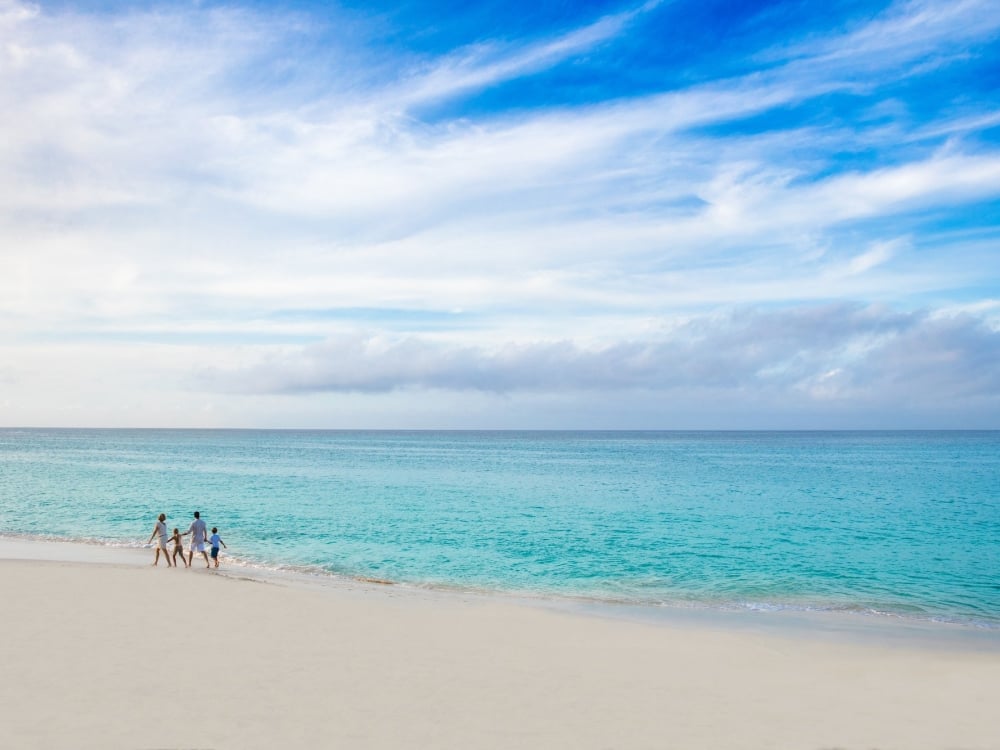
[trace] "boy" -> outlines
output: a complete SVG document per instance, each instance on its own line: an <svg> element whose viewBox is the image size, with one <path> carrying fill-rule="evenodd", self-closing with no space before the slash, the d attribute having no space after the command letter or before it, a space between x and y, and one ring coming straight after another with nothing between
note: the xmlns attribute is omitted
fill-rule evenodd
<svg viewBox="0 0 1000 750"><path fill-rule="evenodd" d="M212 527L212 534L209 540L211 547L211 557L214 561L215 568L219 568L219 562L218 558L220 549L220 543L223 548L227 547L226 545L219 535L217 527Z"/></svg>

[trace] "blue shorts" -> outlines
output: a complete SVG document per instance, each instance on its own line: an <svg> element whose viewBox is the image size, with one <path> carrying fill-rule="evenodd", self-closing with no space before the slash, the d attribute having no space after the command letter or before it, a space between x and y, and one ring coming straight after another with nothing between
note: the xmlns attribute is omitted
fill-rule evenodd
<svg viewBox="0 0 1000 750"><path fill-rule="evenodd" d="M220 548L218 547L212 547L211 550L211 558L215 560L218 556Z"/></svg>

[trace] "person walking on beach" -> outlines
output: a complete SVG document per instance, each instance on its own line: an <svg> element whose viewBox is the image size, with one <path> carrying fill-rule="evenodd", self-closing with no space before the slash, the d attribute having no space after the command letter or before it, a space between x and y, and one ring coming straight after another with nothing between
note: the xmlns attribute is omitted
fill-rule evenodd
<svg viewBox="0 0 1000 750"><path fill-rule="evenodd" d="M209 540L211 548L211 557L214 562L215 569L219 567L219 563L220 543L223 548L227 548L227 546L218 533L218 529L214 526L212 529L212 534Z"/></svg>
<svg viewBox="0 0 1000 750"><path fill-rule="evenodd" d="M200 517L200 512L194 511L194 520L189 529L184 535L192 535L188 560L188 567L192 567L193 557L196 552L200 552L204 557L206 564L206 568L211 567L209 561L208 555L205 549L205 544L207 535L206 524Z"/></svg>
<svg viewBox="0 0 1000 750"><path fill-rule="evenodd" d="M186 568L188 564L184 552L181 536L178 528L174 528L171 540L174 544L172 555L172 559L175 567L179 567L177 560L178 556L180 557L180 561Z"/></svg>
<svg viewBox="0 0 1000 750"><path fill-rule="evenodd" d="M164 513L159 514L159 515L153 531L147 543L152 542L155 537L158 537L153 565L157 566L161 551L169 567L173 567L169 558L167 548L167 543L168 537L166 523L165 524L166 517Z"/></svg>

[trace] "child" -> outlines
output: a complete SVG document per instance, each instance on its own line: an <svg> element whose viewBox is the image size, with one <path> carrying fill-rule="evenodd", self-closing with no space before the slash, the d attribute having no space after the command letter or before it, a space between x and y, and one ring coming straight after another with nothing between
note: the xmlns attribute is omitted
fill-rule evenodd
<svg viewBox="0 0 1000 750"><path fill-rule="evenodd" d="M220 548L220 543L223 548L228 548L219 535L217 527L212 527L212 534L209 540L211 547L211 557L215 562L215 568L219 568L219 559L218 559Z"/></svg>
<svg viewBox="0 0 1000 750"><path fill-rule="evenodd" d="M186 568L188 564L185 557L180 533L178 528L174 528L171 540L174 544L174 547L172 555L174 565L178 567L177 559L179 555Z"/></svg>

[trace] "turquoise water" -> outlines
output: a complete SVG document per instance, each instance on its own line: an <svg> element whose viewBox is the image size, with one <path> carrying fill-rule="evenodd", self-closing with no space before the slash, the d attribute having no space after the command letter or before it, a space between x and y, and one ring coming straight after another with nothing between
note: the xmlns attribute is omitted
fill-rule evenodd
<svg viewBox="0 0 1000 750"><path fill-rule="evenodd" d="M389 580L419 585L589 598L649 605L853 610L1000 628L1000 432L541 432L352 432L129 430L0 430L0 533L51 536L134 546L148 539L156 513L167 512L169 526L186 529L194 509L219 528L233 555L247 564Z"/></svg>

